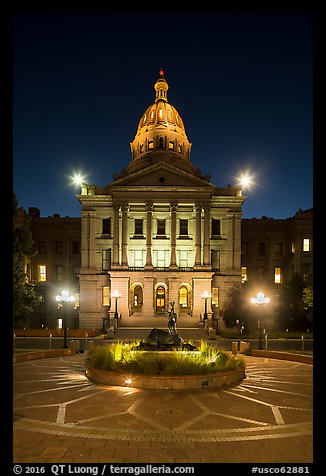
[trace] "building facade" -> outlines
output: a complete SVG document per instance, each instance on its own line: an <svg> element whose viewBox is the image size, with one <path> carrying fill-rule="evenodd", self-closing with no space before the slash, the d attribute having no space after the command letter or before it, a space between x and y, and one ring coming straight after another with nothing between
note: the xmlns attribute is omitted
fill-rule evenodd
<svg viewBox="0 0 326 476"><path fill-rule="evenodd" d="M242 233L242 241L241 245L242 255L241 261L242 265L242 282L246 282L249 290L253 296L258 292L262 292L270 297L272 304L278 304L280 286L289 282L296 273L305 278L313 275L313 209L300 210L292 217L285 219L276 219L267 217L247 219L243 219L241 227Z"/></svg>
<svg viewBox="0 0 326 476"><path fill-rule="evenodd" d="M113 314L118 306L119 326L158 326L166 323L165 311L169 310L169 303L174 302L179 325L198 327L198 322L203 316L206 302L207 315L215 321L218 317L218 306L222 304L228 289L241 281L241 207L245 199L239 186L218 188L190 162L191 144L188 140L182 118L167 99L168 84L162 71L154 86L156 93L155 101L141 116L135 137L131 145L131 162L108 186L100 186L83 184L78 198L81 204L82 225L81 232L80 302L79 321L81 326L100 327L106 313ZM209 296L208 306L204 296Z"/></svg>

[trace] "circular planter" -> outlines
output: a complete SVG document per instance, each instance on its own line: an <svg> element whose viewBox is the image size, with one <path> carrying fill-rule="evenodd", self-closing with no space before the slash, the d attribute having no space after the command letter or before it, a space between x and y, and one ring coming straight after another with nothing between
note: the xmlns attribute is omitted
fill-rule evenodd
<svg viewBox="0 0 326 476"><path fill-rule="evenodd" d="M169 376L157 376L135 375L120 373L112 371L107 371L93 368L90 363L86 361L86 376L91 380L97 383L112 386L130 387L148 389L172 389L176 390L202 388L210 387L215 388L227 386L240 382L245 376L245 369L231 371L219 372L210 374Z"/></svg>

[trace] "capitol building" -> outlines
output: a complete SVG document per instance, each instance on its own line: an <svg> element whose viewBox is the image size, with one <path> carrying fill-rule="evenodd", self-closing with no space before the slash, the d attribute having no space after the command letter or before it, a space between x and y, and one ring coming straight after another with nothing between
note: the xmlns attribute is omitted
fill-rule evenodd
<svg viewBox="0 0 326 476"><path fill-rule="evenodd" d="M143 112L138 123L136 135L131 143L131 160L119 175L114 176L114 181L106 185L94 185L82 184L81 193L77 197L81 205L81 260L79 278L80 290L79 325L83 327L98 328L102 326L104 310L112 317L117 303L119 316L119 326L158 326L166 324L166 312L174 301L179 326L198 327L198 323L203 317L205 304L210 323L217 321L221 307L231 287L241 282L241 208L245 199L239 186L219 187L210 182L210 176L202 174L190 161L191 147L183 121L175 107L167 101L169 86L162 69L154 86L155 92L154 102Z"/></svg>

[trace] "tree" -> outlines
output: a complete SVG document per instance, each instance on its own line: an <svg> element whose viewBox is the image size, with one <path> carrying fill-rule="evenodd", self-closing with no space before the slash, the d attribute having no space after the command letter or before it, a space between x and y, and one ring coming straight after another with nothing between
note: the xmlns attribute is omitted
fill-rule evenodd
<svg viewBox="0 0 326 476"><path fill-rule="evenodd" d="M221 310L221 316L223 319L226 327L231 328L235 327L238 321L239 326L244 325L247 331L252 326L252 322L253 322L251 309L248 305L247 293L247 289L246 284L239 284L231 288L228 298L225 305Z"/></svg>
<svg viewBox="0 0 326 476"><path fill-rule="evenodd" d="M278 316L279 326L284 329L297 330L305 330L312 320L312 293L311 276L303 278L299 273L295 273L290 281L284 285L281 296L280 304L277 312ZM311 302L311 309L306 303Z"/></svg>
<svg viewBox="0 0 326 476"><path fill-rule="evenodd" d="M25 213L22 222L15 226L15 221L18 217L18 202L14 193L13 208L14 223L13 238L13 318L15 323L21 320L27 320L33 312L36 306L40 304L42 300L42 297L36 293L34 287L28 283L25 271L25 259L33 254L33 244L32 235L29 228L30 219Z"/></svg>

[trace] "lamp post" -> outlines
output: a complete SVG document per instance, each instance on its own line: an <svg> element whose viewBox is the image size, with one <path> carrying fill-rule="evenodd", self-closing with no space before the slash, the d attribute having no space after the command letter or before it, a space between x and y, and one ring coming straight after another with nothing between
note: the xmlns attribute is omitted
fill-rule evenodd
<svg viewBox="0 0 326 476"><path fill-rule="evenodd" d="M75 300L74 296L69 294L69 292L65 290L63 290L60 294L56 296L56 301L61 302L63 307L63 319L64 337L64 341L63 348L67 348L67 322L66 307L67 303L72 302Z"/></svg>
<svg viewBox="0 0 326 476"><path fill-rule="evenodd" d="M257 297L251 298L251 302L255 305L261 308L261 306L267 305L270 301L271 300L263 295L265 294L261 292L257 292ZM259 350L263 350L262 337L262 332L261 321L259 318L258 322L259 342L259 347L258 345Z"/></svg>
<svg viewBox="0 0 326 476"><path fill-rule="evenodd" d="M118 309L117 304L118 300L121 296L121 294L116 290L112 295L112 296L115 300L115 310L114 317L116 325L117 325L118 321Z"/></svg>
<svg viewBox="0 0 326 476"><path fill-rule="evenodd" d="M205 303L204 308L204 315L203 317L204 321L204 325L206 328L207 319L208 321L207 308L207 300L212 297L211 296L206 290L201 296Z"/></svg>

